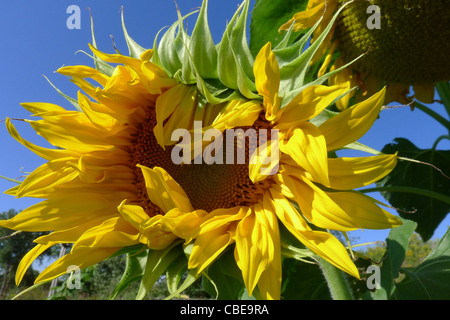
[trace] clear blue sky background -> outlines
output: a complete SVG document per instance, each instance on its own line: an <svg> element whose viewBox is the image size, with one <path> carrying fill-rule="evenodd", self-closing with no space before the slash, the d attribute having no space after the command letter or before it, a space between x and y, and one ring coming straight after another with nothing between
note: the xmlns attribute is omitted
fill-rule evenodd
<svg viewBox="0 0 450 320"><path fill-rule="evenodd" d="M0 77L0 119L10 118L29 118L29 113L18 104L22 102L48 102L71 108L71 105L52 88L42 75L47 76L58 88L74 98L78 89L65 77L53 72L63 65L92 64L91 59L82 53L74 53L79 50L89 51L88 45L91 41L90 21L88 7L90 7L94 18L95 32L98 46L102 51L114 53L110 36L114 36L116 46L125 54L127 51L121 28L120 9L124 6L125 21L129 33L142 47L152 48L154 37L160 29L173 23L177 17L175 2L168 0L132 1L118 0L98 1L31 0L11 1L2 0L0 15L0 60L2 64L2 73ZM397 136L408 138L421 148L430 148L437 137L446 133L442 126L418 110L412 113L408 107L384 111L371 129L361 142L379 150ZM0 175L16 178L44 163L44 161L10 137L5 128L4 123L0 123L0 143L3 152L0 153ZM209 15L210 26L216 43L220 41L223 30L239 4L241 0L210 0ZM5 211L12 208L21 210L37 202L36 199L17 199L0 193L0 211ZM69 30L66 26L66 20L70 15L66 13L67 6L77 4L81 10L81 29ZM359 238L359 243L386 239L388 231L366 231L349 233L351 237ZM34 143L47 146L46 141L39 137L24 123L17 121L14 123L23 137ZM201 5L201 0L177 0L182 13L186 14ZM448 217L436 232L435 237L441 237L450 223ZM0 178L0 190L5 190L15 185ZM433 104L432 109L445 116L443 105ZM439 145L439 149L450 149L450 143L446 140Z"/></svg>

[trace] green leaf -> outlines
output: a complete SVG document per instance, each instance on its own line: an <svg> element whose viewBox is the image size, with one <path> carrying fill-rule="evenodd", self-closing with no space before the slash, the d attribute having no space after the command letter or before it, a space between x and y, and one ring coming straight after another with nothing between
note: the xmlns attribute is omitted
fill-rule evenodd
<svg viewBox="0 0 450 320"><path fill-rule="evenodd" d="M207 269L207 274L203 279L203 288L213 297L215 297L220 300L235 300L241 297L245 288L242 277L242 274L236 263L234 256L234 247L230 247Z"/></svg>
<svg viewBox="0 0 450 320"><path fill-rule="evenodd" d="M450 116L450 82L441 82L436 85L436 88L441 99L444 105L448 115Z"/></svg>
<svg viewBox="0 0 450 320"><path fill-rule="evenodd" d="M397 284L394 296L397 299L405 300L420 299L439 300L443 299L448 300L450 297L449 283L450 285L450 229L449 229L426 259L418 266L412 270L402 270L407 277Z"/></svg>
<svg viewBox="0 0 450 320"><path fill-rule="evenodd" d="M331 300L330 292L326 281L318 265L316 264L310 264L292 259L283 259L283 269L282 298L286 300Z"/></svg>
<svg viewBox="0 0 450 320"><path fill-rule="evenodd" d="M181 293L182 292L191 286L199 277L199 275L197 275L197 269L192 269L188 272L187 276L180 287L176 288L177 289L173 291L170 296L169 296L164 300L169 300L180 295Z"/></svg>
<svg viewBox="0 0 450 320"><path fill-rule="evenodd" d="M137 253L128 253L126 257L126 265L124 273L121 279L116 287L110 295L109 299L114 299L124 290L131 284L141 279L143 275L147 260L148 252L147 250Z"/></svg>
<svg viewBox="0 0 450 320"><path fill-rule="evenodd" d="M442 174L437 168L448 171L450 160L450 151L445 151L429 149L420 149L407 139L401 138L396 138L393 143L386 145L382 150L383 153L395 153L397 150L399 156L419 161L424 163L420 163L408 161L399 161L395 169L379 183L380 186L387 187L408 187L421 189L441 195L443 199L447 198L450 193L450 179ZM397 208L401 217L417 222L418 226L416 231L419 233L424 241L430 240L435 230L447 215L450 210L450 203L433 197L433 198L405 192L399 192L385 191L381 193L389 202L393 206ZM424 164L425 163L433 165L434 167Z"/></svg>
<svg viewBox="0 0 450 320"><path fill-rule="evenodd" d="M175 243L164 250L149 250L145 268L142 279L140 287L137 295L136 300L142 300L151 289L155 283L159 278L176 258L181 255L184 255L183 250L180 248L179 243Z"/></svg>
<svg viewBox="0 0 450 320"><path fill-rule="evenodd" d="M399 272L402 264L403 263L410 239L417 225L415 222L406 219L402 219L403 225L393 228L390 232L386 242L387 247L380 270L380 284L381 288L376 290L375 292L371 292L371 298L375 300L387 300L391 298L395 289L394 280L399 276Z"/></svg>
<svg viewBox="0 0 450 320"><path fill-rule="evenodd" d="M167 268L166 273L166 277L167 287L169 291L169 293L174 294L177 290L178 289L178 285L184 274L187 270L187 258L184 256L180 256Z"/></svg>
<svg viewBox="0 0 450 320"><path fill-rule="evenodd" d="M290 20L295 13L303 11L306 7L308 0L256 0L252 14L250 26L250 50L255 57L259 51L269 40L274 48L285 36L277 31L283 24Z"/></svg>

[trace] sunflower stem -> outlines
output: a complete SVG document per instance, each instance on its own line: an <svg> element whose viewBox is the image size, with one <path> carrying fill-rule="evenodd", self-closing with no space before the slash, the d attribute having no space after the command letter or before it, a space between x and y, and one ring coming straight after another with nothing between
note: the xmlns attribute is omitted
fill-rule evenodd
<svg viewBox="0 0 450 320"><path fill-rule="evenodd" d="M446 119L442 116L433 110L420 103L416 101L415 102L414 106L418 109L424 112L433 118L440 123L449 130L450 130L450 121Z"/></svg>
<svg viewBox="0 0 450 320"><path fill-rule="evenodd" d="M344 272L332 265L322 258L318 258L318 262L326 281L332 297L335 300L353 300L353 297L351 289Z"/></svg>
<svg viewBox="0 0 450 320"><path fill-rule="evenodd" d="M441 82L436 85L436 88L441 99L449 117L450 117L450 83L448 82ZM450 132L450 127L449 130Z"/></svg>

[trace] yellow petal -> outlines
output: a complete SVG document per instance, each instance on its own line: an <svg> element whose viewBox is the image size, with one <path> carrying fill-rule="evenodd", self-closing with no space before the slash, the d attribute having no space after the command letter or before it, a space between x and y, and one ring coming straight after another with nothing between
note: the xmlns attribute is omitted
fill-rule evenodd
<svg viewBox="0 0 450 320"><path fill-rule="evenodd" d="M373 199L355 192L325 192L304 177L300 179L285 177L285 181L292 192L298 204L303 215L313 224L321 228L342 231L352 231L360 228L369 229L385 229L398 225L398 219L376 205Z"/></svg>
<svg viewBox="0 0 450 320"><path fill-rule="evenodd" d="M44 245L38 244L25 255L21 260L17 268L17 269L15 277L15 282L18 287L20 284L26 272L36 258L40 255L45 251L50 248L53 244Z"/></svg>
<svg viewBox="0 0 450 320"><path fill-rule="evenodd" d="M204 217L209 213L203 210L197 210L190 212L184 212L177 208L174 208L164 215L162 219L163 229L169 230L179 237L186 240L186 243L190 242L198 234L200 225L204 222Z"/></svg>
<svg viewBox="0 0 450 320"><path fill-rule="evenodd" d="M157 250L161 250L166 248L179 238L173 233L171 231L167 231L163 226L163 221L162 223L163 215L155 215L149 219L143 224L144 234L148 240L147 245L150 249Z"/></svg>
<svg viewBox="0 0 450 320"><path fill-rule="evenodd" d="M68 76L84 78L91 78L96 81L103 86L105 85L109 78L109 77L102 73L96 69L91 67L82 65L77 65L79 66L69 66L63 67L57 70L58 73Z"/></svg>
<svg viewBox="0 0 450 320"><path fill-rule="evenodd" d="M115 208L106 201L99 194L87 194L83 196L83 201L74 202L74 196L66 197L53 197L47 200L40 202L25 209L9 220L0 220L0 226L11 229L32 232L37 232L58 230L70 228L98 218L107 216L115 213Z"/></svg>
<svg viewBox="0 0 450 320"><path fill-rule="evenodd" d="M123 200L121 204L118 206L118 210L125 220L142 233L144 232L143 225L143 223L147 221L150 217L148 215L141 206L135 205L126 205L127 200Z"/></svg>
<svg viewBox="0 0 450 320"><path fill-rule="evenodd" d="M98 50L90 44L89 45L89 46L93 53L99 58L104 61L114 63L126 65L130 66L136 70L140 70L140 69L142 62L140 59L137 59L119 54L110 54L104 53Z"/></svg>
<svg viewBox="0 0 450 320"><path fill-rule="evenodd" d="M359 279L359 274L355 265L351 260L346 249L344 247L339 240L329 233L320 231L314 231L310 229L306 222L285 197L271 188L271 193L274 200L272 203L274 209L279 219L294 236L312 251L320 256L335 266Z"/></svg>
<svg viewBox="0 0 450 320"><path fill-rule="evenodd" d="M79 105L88 119L96 126L100 128L105 129L109 131L114 131L111 133L115 133L122 128L116 119L107 113L101 112L96 111L92 101L91 101L84 95L80 92L78 92L78 99ZM116 129L116 131L112 130Z"/></svg>
<svg viewBox="0 0 450 320"><path fill-rule="evenodd" d="M343 190L350 190L369 185L379 180L391 172L395 168L397 161L397 155L381 155L379 156L349 158L329 158L328 162L330 182L330 187L334 189Z"/></svg>
<svg viewBox="0 0 450 320"><path fill-rule="evenodd" d="M318 1L312 2L310 1L308 5L307 10L296 13L290 20L281 26L279 30L288 30L294 22L293 31L295 32L309 28L315 25L315 24L323 15L325 8L325 1Z"/></svg>
<svg viewBox="0 0 450 320"><path fill-rule="evenodd" d="M285 107L281 111L281 117L277 122L275 128L280 129L287 129L301 124L315 117L341 95L347 91L347 87L342 86L330 86L317 85L308 87L298 95Z"/></svg>
<svg viewBox="0 0 450 320"><path fill-rule="evenodd" d="M146 50L140 54L140 57L141 61L148 61L152 58L154 51L153 49L148 49Z"/></svg>
<svg viewBox="0 0 450 320"><path fill-rule="evenodd" d="M270 195L268 194L263 197L263 203L255 203L253 212L250 212L240 221L236 230L236 241L235 258L238 265L242 272L244 281L249 294L251 295L256 285L262 290L262 294L267 298L274 299L279 299L281 287L281 264L280 237L277 219L268 198Z"/></svg>
<svg viewBox="0 0 450 320"><path fill-rule="evenodd" d="M331 85L338 85L343 86L345 92L350 90L357 85L352 72L351 67L347 67L336 73L331 76L327 82ZM349 102L351 98L355 93L355 91L351 91L336 102L336 105L339 110L342 111L348 108ZM344 64L342 57L339 57L331 68L330 72L343 66Z"/></svg>
<svg viewBox="0 0 450 320"><path fill-rule="evenodd" d="M117 216L106 220L102 223L87 230L78 238L71 250L75 250L79 247L89 247L93 248L98 247L124 247L133 245L138 243L138 237L139 235L136 229L132 226L120 216Z"/></svg>
<svg viewBox="0 0 450 320"><path fill-rule="evenodd" d="M70 271L69 267L73 266L77 266L82 269L100 262L106 259L112 255L120 249L120 247L114 248L96 248L82 247L77 250L70 253L57 260L41 272L37 278L35 283L45 282L63 275L68 273Z"/></svg>
<svg viewBox="0 0 450 320"><path fill-rule="evenodd" d="M254 183L265 179L276 174L279 170L280 152L278 133L275 137L272 131L271 138L260 146L258 146L254 153L250 156L249 171L249 177Z"/></svg>
<svg viewBox="0 0 450 320"><path fill-rule="evenodd" d="M385 210L379 207L371 197L355 192L327 192L328 197L342 209L347 215L353 219L355 225L363 229L371 229L375 230L382 229L386 229L398 226L402 224L400 220Z"/></svg>
<svg viewBox="0 0 450 320"><path fill-rule="evenodd" d="M141 165L137 166L141 168L145 181L147 192L149 199L166 213L175 207L185 212L190 212L194 210L189 199L184 191L178 183L163 169L159 167L155 167L151 169Z"/></svg>
<svg viewBox="0 0 450 320"><path fill-rule="evenodd" d="M114 218L118 218L116 213L108 216L94 217L86 221L87 222L82 222L75 226L70 228L56 231L54 231L46 235L40 237L34 240L35 243L45 245L63 243L75 243L80 237L84 233L91 228L96 227L100 225L104 222L108 220Z"/></svg>
<svg viewBox="0 0 450 320"><path fill-rule="evenodd" d="M330 49L329 49L321 66L321 67L318 72L317 77L322 77L325 73L333 57L333 55L337 45L337 41L333 41L335 42L332 42ZM328 34L327 37L322 45L325 43L327 43L327 39L330 34ZM323 54L320 56L322 57L325 55ZM320 46L319 48L319 53L320 51Z"/></svg>
<svg viewBox="0 0 450 320"><path fill-rule="evenodd" d="M320 130L326 138L328 150L335 150L343 147L352 142L356 141L368 131L376 120L383 105L386 91L386 88L383 89L369 98L349 108L323 123L319 127Z"/></svg>
<svg viewBox="0 0 450 320"><path fill-rule="evenodd" d="M32 128L54 146L80 153L87 153L98 150L107 150L113 148L113 142L119 142L121 141L113 138L107 139L101 129L95 127L89 120L84 113L79 113L75 115L54 117L45 120L33 121L29 121Z"/></svg>
<svg viewBox="0 0 450 320"><path fill-rule="evenodd" d="M56 160L45 163L36 169L21 183L15 197L22 197L31 195L35 193L45 192L50 193L52 189L61 185L69 182L78 176L78 172L72 168L67 166L67 162L71 160L71 158L64 158Z"/></svg>
<svg viewBox="0 0 450 320"><path fill-rule="evenodd" d="M170 88L177 85L179 83L175 79L169 78L161 68L157 65L148 61L144 61L141 66L142 75L141 79L145 87L149 93L154 94L161 94L165 88Z"/></svg>
<svg viewBox="0 0 450 320"><path fill-rule="evenodd" d="M247 101L233 100L226 104L226 105L215 118L211 125L205 128L206 129L213 128L221 131L232 128L236 127L247 126L252 126L259 116L263 109L262 105L254 101Z"/></svg>
<svg viewBox="0 0 450 320"><path fill-rule="evenodd" d="M280 75L279 66L274 53L271 50L271 43L269 42L260 50L255 60L253 71L255 76L255 85L258 92L263 97L263 101L266 114L265 114L267 121L274 121L280 108L280 101L278 94L280 79Z"/></svg>
<svg viewBox="0 0 450 320"><path fill-rule="evenodd" d="M270 263L267 269L262 273L258 283L258 287L263 299L267 299L276 300L280 299L281 293L282 273L281 250L280 230L279 228L277 216L273 210L272 204L273 200L271 195L268 191L263 198L263 207L265 214L265 220L262 220L273 243L273 254L271 251L270 259ZM261 218L261 215L256 216Z"/></svg>
<svg viewBox="0 0 450 320"><path fill-rule="evenodd" d="M156 215L152 217L149 217L142 207L137 205L126 205L126 200L124 200L118 208L118 210L127 222L128 222L140 232L139 241L142 243L147 244L149 248L156 250L163 249L170 245L178 237L170 230L168 231L163 225L163 215Z"/></svg>
<svg viewBox="0 0 450 320"><path fill-rule="evenodd" d="M209 215L205 217L205 222L200 226L200 230L195 242L189 259L188 266L190 269L197 268L197 272L200 273L213 262L215 258L227 248L227 246L234 242L236 230L237 221L241 220L247 213L250 209L246 207L236 207L228 209L219 209L212 211Z"/></svg>
<svg viewBox="0 0 450 320"><path fill-rule="evenodd" d="M21 106L32 113L36 116L41 116L51 114L62 114L70 112L59 106L54 104L48 103L21 103Z"/></svg>
<svg viewBox="0 0 450 320"><path fill-rule="evenodd" d="M75 242L70 253L60 258L44 270L36 279L36 283L47 281L67 273L69 266L77 266L81 269L97 263L103 261L117 251L125 246L130 246L138 243L136 230L127 222L120 217L114 217L93 223L89 223L67 230L53 233L47 236L41 237L35 240L41 244L48 245L58 243L68 243Z"/></svg>
<svg viewBox="0 0 450 320"><path fill-rule="evenodd" d="M358 229L359 226L357 226L352 218L338 205L327 196L328 195L313 183L304 178L300 179L284 176L284 181L293 194L295 200L298 204L303 215L313 224L321 228L343 231L349 231Z"/></svg>
<svg viewBox="0 0 450 320"><path fill-rule="evenodd" d="M290 155L295 162L312 176L315 181L327 186L329 185L328 168L328 162L327 147L325 139L319 130L313 124L304 122L301 127L294 129L293 134L288 141L280 144L280 150L284 153Z"/></svg>
<svg viewBox="0 0 450 320"><path fill-rule="evenodd" d="M180 111L177 113L185 113L182 115L191 114L195 105L194 90L185 85L180 84L171 88L158 97L155 108L157 122L153 130L156 139L161 147L165 148L166 144L166 137L169 136L169 142L172 131L168 129L166 121L177 109L183 101L185 101L184 106L191 101L190 107ZM188 120L190 120L191 116L187 116ZM178 128L188 129L180 126Z"/></svg>
<svg viewBox="0 0 450 320"><path fill-rule="evenodd" d="M242 272L244 282L249 293L251 295L263 271L266 270L270 262L268 250L273 249L269 247L271 243L267 233L264 227L258 220L255 213L250 211L249 214L240 221L237 226L235 238L236 240L235 259L238 266ZM255 210L261 211L262 209L260 204L255 204Z"/></svg>
<svg viewBox="0 0 450 320"><path fill-rule="evenodd" d="M279 300L281 295L281 283L282 279L281 266L281 254L278 262L274 262L270 265L268 267L261 275L258 283L258 287L261 295L264 300Z"/></svg>
<svg viewBox="0 0 450 320"><path fill-rule="evenodd" d="M9 118L6 118L5 122L8 131L12 137L39 156L47 160L51 160L60 158L73 156L75 154L72 152L67 150L55 149L50 149L37 146L27 141L20 136L16 129L12 124Z"/></svg>

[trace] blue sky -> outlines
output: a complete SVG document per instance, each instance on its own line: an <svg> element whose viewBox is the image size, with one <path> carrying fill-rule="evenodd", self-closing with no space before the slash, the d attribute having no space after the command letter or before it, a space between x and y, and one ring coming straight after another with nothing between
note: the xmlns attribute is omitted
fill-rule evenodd
<svg viewBox="0 0 450 320"><path fill-rule="evenodd" d="M24 0L20 1L3 1L0 13L0 58L2 62L2 74L0 78L0 120L7 118L29 118L29 113L18 104L22 102L50 102L69 108L70 104L55 91L43 76L47 76L55 86L70 96L75 96L78 88L65 77L53 72L63 65L92 64L91 58L82 53L74 54L79 50L89 51L88 45L91 41L89 6L93 15L97 45L103 51L113 53L112 41L110 35L114 36L115 45L123 54L127 52L121 26L120 11L123 5L126 25L129 33L140 45L146 48L152 47L154 38L160 29L173 23L177 17L175 1L162 0L140 1L119 1L115 0L103 1ZM442 126L418 110L411 112L408 107L383 111L375 124L361 142L379 150L397 136L408 138L421 148L430 148L437 137L446 133ZM0 141L3 151L0 155L0 175L16 178L44 163L44 161L10 137L5 128L4 123L0 123ZM210 0L209 11L209 22L216 44L220 39L223 31L241 0ZM0 193L0 212L12 208L20 210L36 203L36 199L16 199ZM68 30L66 22L70 15L66 13L67 6L77 4L81 10L81 29ZM24 138L34 143L47 146L46 141L39 137L23 122L15 121L15 125ZM358 237L360 242L383 240L387 237L387 231L367 231L353 233L349 236ZM201 5L201 0L177 0L181 13L186 14ZM436 232L435 237L442 236L450 222L448 217ZM0 178L0 190L5 190L15 185ZM431 107L438 113L445 115L443 105L435 104ZM450 149L450 144L447 140L438 145L440 149Z"/></svg>

